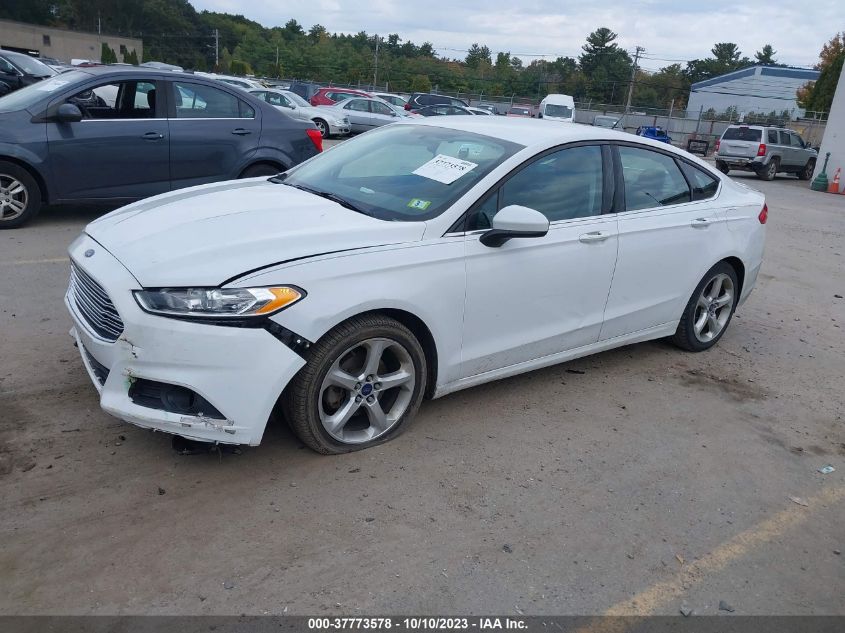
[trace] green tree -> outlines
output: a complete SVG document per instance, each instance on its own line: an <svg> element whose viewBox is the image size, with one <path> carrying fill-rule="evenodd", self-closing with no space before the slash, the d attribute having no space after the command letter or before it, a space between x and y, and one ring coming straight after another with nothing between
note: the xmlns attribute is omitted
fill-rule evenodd
<svg viewBox="0 0 845 633"><path fill-rule="evenodd" d="M428 75L423 75L419 74L413 76L410 83L410 90L413 92L430 92L432 88L432 84Z"/></svg>
<svg viewBox="0 0 845 633"><path fill-rule="evenodd" d="M471 68L478 68L481 64L492 65L491 52L487 46L479 46L477 43L473 43L470 47L465 60L466 65Z"/></svg>
<svg viewBox="0 0 845 633"><path fill-rule="evenodd" d="M816 111L829 111L839 78L845 54L845 33L836 33L832 39L824 44L819 56L819 63L814 67L821 72L818 81L808 83L798 89L796 94L799 105L807 110Z"/></svg>
<svg viewBox="0 0 845 633"><path fill-rule="evenodd" d="M101 57L100 61L104 64L112 64L118 61L116 53L113 49L110 48L106 42L103 42L101 46Z"/></svg>
<svg viewBox="0 0 845 633"><path fill-rule="evenodd" d="M776 52L770 44L765 44L761 50L756 52L754 56L757 64L766 65L776 65L777 63L775 58Z"/></svg>
<svg viewBox="0 0 845 633"><path fill-rule="evenodd" d="M698 59L688 62L685 73L689 82L693 83L725 74L753 64L751 60L741 54L736 44L727 42L716 43L711 50L713 56L705 59Z"/></svg>
<svg viewBox="0 0 845 633"><path fill-rule="evenodd" d="M617 34L606 27L601 27L590 34L579 58L579 66L588 83L587 97L596 101L606 103L616 96L621 90L622 85L626 86L630 80L632 61L627 52L616 44Z"/></svg>
<svg viewBox="0 0 845 633"><path fill-rule="evenodd" d="M139 59L136 50L132 48L132 50L125 54L124 55L124 62L131 64L135 66L139 65Z"/></svg>

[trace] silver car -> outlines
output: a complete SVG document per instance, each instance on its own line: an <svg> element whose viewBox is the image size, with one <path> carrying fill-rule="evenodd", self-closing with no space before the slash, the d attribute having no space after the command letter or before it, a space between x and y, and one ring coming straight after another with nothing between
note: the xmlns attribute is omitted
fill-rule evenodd
<svg viewBox="0 0 845 633"><path fill-rule="evenodd" d="M253 95L276 107L276 108L294 118L313 121L323 137L347 135L351 132L350 121L342 114L333 112L329 110L312 106L300 96L290 91L274 89L256 89L248 91Z"/></svg>
<svg viewBox="0 0 845 633"><path fill-rule="evenodd" d="M352 97L332 106L319 106L319 110L333 111L348 118L353 133L361 133L399 120L405 116L380 99L357 97Z"/></svg>
<svg viewBox="0 0 845 633"><path fill-rule="evenodd" d="M777 173L782 172L796 174L801 180L810 180L814 171L818 155L816 150L811 147L794 131L778 127L737 124L727 128L716 146L715 160L718 169L726 174L732 169L755 172L762 180L773 180Z"/></svg>

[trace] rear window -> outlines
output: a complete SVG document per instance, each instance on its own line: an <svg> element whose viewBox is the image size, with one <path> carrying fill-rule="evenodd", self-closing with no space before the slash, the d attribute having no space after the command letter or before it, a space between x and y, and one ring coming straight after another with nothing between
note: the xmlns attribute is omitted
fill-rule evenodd
<svg viewBox="0 0 845 633"><path fill-rule="evenodd" d="M762 130L758 129L754 129L747 127L729 127L725 132L721 140L734 140L754 142L760 142L762 135Z"/></svg>

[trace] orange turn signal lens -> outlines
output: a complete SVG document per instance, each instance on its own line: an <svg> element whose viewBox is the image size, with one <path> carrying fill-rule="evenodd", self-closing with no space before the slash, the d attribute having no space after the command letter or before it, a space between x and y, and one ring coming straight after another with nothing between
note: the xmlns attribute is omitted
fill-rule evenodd
<svg viewBox="0 0 845 633"><path fill-rule="evenodd" d="M262 289L272 294L272 298L268 297L269 301L253 313L256 315L260 315L272 313L285 307L297 301L302 298L302 293L294 288L288 287L274 287Z"/></svg>

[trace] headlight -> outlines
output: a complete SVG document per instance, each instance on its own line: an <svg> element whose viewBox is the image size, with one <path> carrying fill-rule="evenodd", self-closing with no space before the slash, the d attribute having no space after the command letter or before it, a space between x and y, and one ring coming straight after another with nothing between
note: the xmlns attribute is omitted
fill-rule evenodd
<svg viewBox="0 0 845 633"><path fill-rule="evenodd" d="M287 286L257 288L166 288L158 290L143 290L134 292L135 299L146 312L168 316L205 319L238 319L267 316L293 304L305 296L305 292L297 288Z"/></svg>

